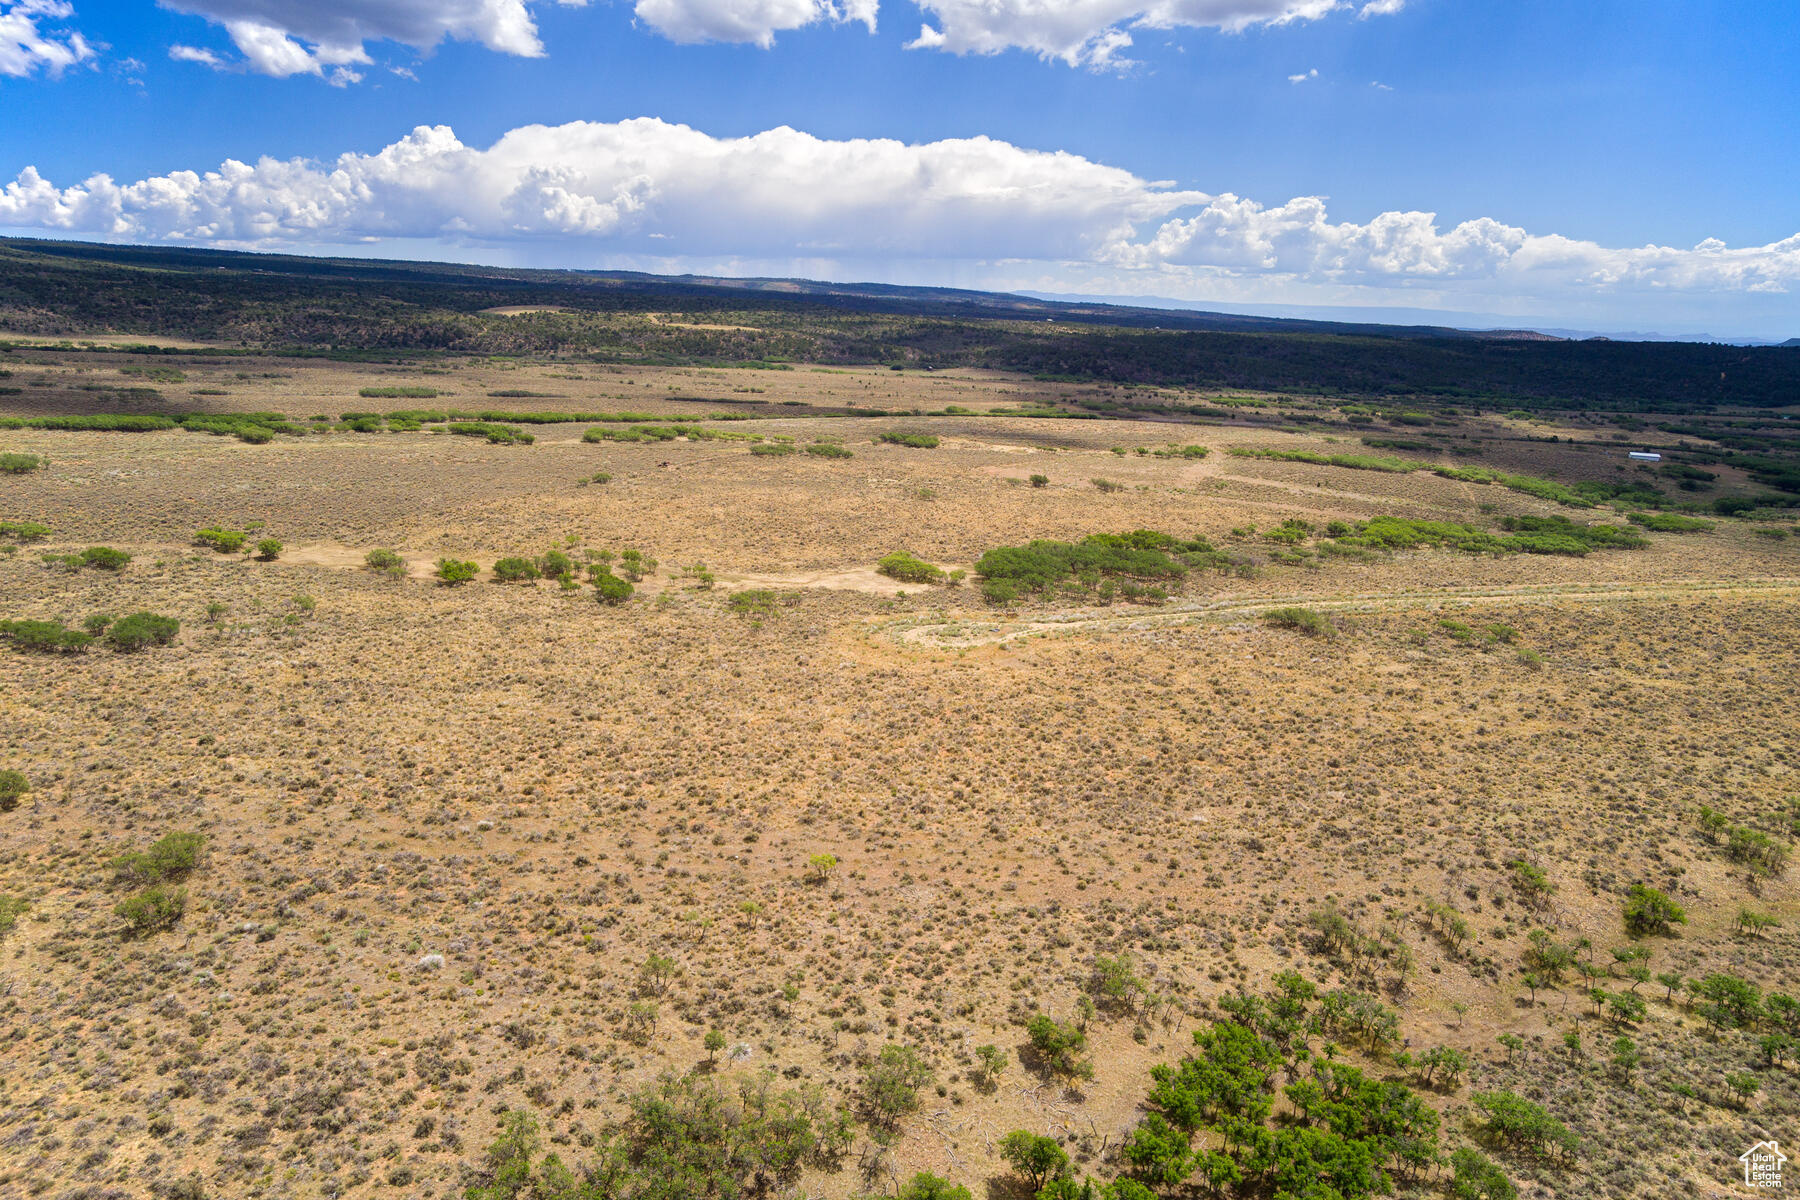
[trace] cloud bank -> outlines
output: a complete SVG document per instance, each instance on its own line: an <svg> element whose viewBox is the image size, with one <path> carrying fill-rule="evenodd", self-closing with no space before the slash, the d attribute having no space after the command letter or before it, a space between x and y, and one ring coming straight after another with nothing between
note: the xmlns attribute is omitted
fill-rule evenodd
<svg viewBox="0 0 1800 1200"><path fill-rule="evenodd" d="M540 57L546 52L526 0L163 0L167 8L202 17L223 27L251 70L280 78L304 74L329 77L335 82L354 82L362 77L354 68L371 62L366 43L389 40L427 53L446 40L474 41L496 52L525 57ZM190 61L207 62L190 48L178 47ZM566 7L583 7L587 0L555 0ZM215 57L209 65L226 65Z"/></svg>
<svg viewBox="0 0 1800 1200"><path fill-rule="evenodd" d="M0 0L0 77L24 78L40 71L51 76L60 75L66 68L94 59L95 51L79 32L58 26L73 16L73 8L63 0Z"/></svg>
<svg viewBox="0 0 1800 1200"><path fill-rule="evenodd" d="M202 17L223 28L251 70L273 76L317 75L341 84L361 79L359 68L370 64L369 43L391 40L426 53L447 39L474 41L501 53L534 58L546 53L531 10L551 0L162 0L168 8ZM1074 66L1125 67L1133 29L1211 28L1230 32L1316 19L1345 10L1366 17L1400 12L1406 0L1366 0L1359 6L1347 0L918 0L930 20L908 47L982 56L1017 48ZM777 33L823 23L861 23L872 33L877 27L879 0L635 0L634 15L641 24L680 44L710 41L773 45ZM191 47L174 47L180 58L221 69L240 65ZM19 0L24 4L56 7L60 0ZM565 6L583 7L588 0L553 0Z"/></svg>
<svg viewBox="0 0 1800 1200"><path fill-rule="evenodd" d="M464 145L447 126L422 127L375 154L346 154L330 162L268 158L120 183L104 175L60 187L28 167L0 191L0 226L121 240L268 249L338 247L421 240L440 246L508 250L518 257L570 266L654 264L659 268L829 275L872 270L894 279L951 278L977 286L1269 298L1379 296L1513 298L1541 305L1595 297L1785 295L1800 282L1800 233L1770 245L1613 248L1479 218L1443 228L1431 212L1394 210L1361 222L1333 220L1320 197L1266 205L1234 195L1183 190L1072 154L1027 149L984 137L909 145L889 140L825 140L785 127L742 138L716 138L690 127L649 119L521 127L485 148Z"/></svg>
<svg viewBox="0 0 1800 1200"><path fill-rule="evenodd" d="M1345 0L1046 0L919 0L919 6L938 22L924 25L910 47L938 49L960 54L994 54L1017 47L1070 65L1103 68L1127 65L1124 52L1132 45L1131 28L1161 30L1189 27L1242 32L1254 26L1310 21L1356 7ZM1390 15L1403 9L1405 0L1370 0L1358 10L1361 16Z"/></svg>

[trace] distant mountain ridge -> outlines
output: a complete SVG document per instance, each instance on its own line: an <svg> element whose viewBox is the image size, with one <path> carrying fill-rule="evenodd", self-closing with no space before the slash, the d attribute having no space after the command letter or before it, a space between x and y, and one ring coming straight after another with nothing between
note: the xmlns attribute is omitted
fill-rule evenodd
<svg viewBox="0 0 1800 1200"><path fill-rule="evenodd" d="M1556 340L1536 330L1469 330L1440 324L1372 322L1245 314L1102 300L1049 298L1028 294L865 282L831 282L796 278L695 275L663 276L639 272L574 269L510 268L411 260L324 258L285 254L0 237L0 255L8 251L90 263L124 264L178 271L236 271L321 280L463 285L507 289L565 289L574 292L561 302L577 302L583 292L632 291L671 293L671 298L698 292L744 292L764 297L873 302L876 306L898 306L921 315L1110 325L1124 328L1261 333L1305 333L1353 336L1503 340Z"/></svg>
<svg viewBox="0 0 1800 1200"><path fill-rule="evenodd" d="M1222 312L1269 318L1337 322L1367 326L1408 327L1419 325L1448 328L1461 335L1488 338L1533 338L1576 341L1599 338L1631 342L1679 342L1754 346L1795 345L1800 339L1778 342L1768 337L1724 336L1702 332L1675 333L1618 329L1577 328L1546 320L1533 323L1528 318L1467 311L1422 310L1380 306L1367 307L1242 303L1223 303ZM1040 299L1076 303L1113 304L1154 309L1212 309L1212 304L1149 296L1109 296L1029 291L1022 294Z"/></svg>
<svg viewBox="0 0 1800 1200"><path fill-rule="evenodd" d="M960 289L786 279L530 269L0 238L0 329L50 341L110 333L148 342L167 336L213 344L206 353L279 353L360 358L422 354L549 355L605 362L788 369L797 364L991 368L1057 381L1366 398L1386 402L1415 398L1490 407L1689 412L1724 406L1761 408L1800 404L1800 356L1778 348L1709 343L1562 338L1539 331L1458 329L1434 324L1378 324L1059 300Z"/></svg>

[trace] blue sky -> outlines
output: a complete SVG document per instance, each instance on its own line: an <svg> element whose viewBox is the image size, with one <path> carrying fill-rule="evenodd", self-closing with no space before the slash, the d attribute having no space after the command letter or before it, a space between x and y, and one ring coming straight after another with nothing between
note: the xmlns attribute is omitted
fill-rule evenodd
<svg viewBox="0 0 1800 1200"><path fill-rule="evenodd" d="M1780 337L1800 335L1800 4L1436 0L928 0L645 0L580 4L510 0L179 0L180 10L127 0L0 0L0 182L0 228L62 236L574 266L796 274L1249 304L1394 307L1485 314L1543 325Z"/></svg>

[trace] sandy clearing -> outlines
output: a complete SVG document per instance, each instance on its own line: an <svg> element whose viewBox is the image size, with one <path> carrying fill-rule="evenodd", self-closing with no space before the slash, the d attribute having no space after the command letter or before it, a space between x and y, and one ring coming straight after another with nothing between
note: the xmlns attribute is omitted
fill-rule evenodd
<svg viewBox="0 0 1800 1200"><path fill-rule="evenodd" d="M561 313L571 311L568 307L560 306L538 305L523 305L521 306L498 306L480 310L480 315L507 316L541 313Z"/></svg>
<svg viewBox="0 0 1800 1200"><path fill-rule="evenodd" d="M720 576L721 586L734 590L766 588L820 588L836 590L851 590L890 596L906 591L919 592L927 585L906 584L879 574L872 568L852 568L841 570L826 570L803 572L753 574Z"/></svg>

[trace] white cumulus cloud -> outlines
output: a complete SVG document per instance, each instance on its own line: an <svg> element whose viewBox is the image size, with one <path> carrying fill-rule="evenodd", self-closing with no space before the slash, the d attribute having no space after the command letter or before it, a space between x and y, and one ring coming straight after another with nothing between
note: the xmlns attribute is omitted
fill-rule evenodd
<svg viewBox="0 0 1800 1200"><path fill-rule="evenodd" d="M220 69L225 65L222 59L214 52L208 49L180 44L170 45L168 52L169 58L174 61L195 63L216 69Z"/></svg>
<svg viewBox="0 0 1800 1200"><path fill-rule="evenodd" d="M1206 27L1238 33L1256 25L1277 25L1320 18L1351 5L1345 0L919 0L919 7L935 18L909 46L944 50L960 54L993 54L1017 47L1074 66L1105 67L1125 64L1124 51L1133 43L1128 29L1171 29L1179 27ZM1399 5L1389 0L1376 0L1365 11L1398 11Z"/></svg>
<svg viewBox="0 0 1800 1200"><path fill-rule="evenodd" d="M1800 284L1800 234L1767 245L1732 247L1710 237L1690 249L1662 246L1615 248L1481 218L1444 227L1430 211L1389 211L1361 222L1333 220L1323 199L1305 196L1272 206L1235 195L1184 190L1072 154L1029 149L981 136L917 144L875 139L826 140L784 126L748 137L718 138L686 126L646 119L517 128L485 148L464 144L448 126L423 127L374 154L346 154L328 162L267 158L121 183L105 175L60 187L29 166L0 191L0 226L123 240L259 248L347 247L412 240L572 265L637 265L656 269L894 279L1197 298L1425 297L1438 306L1475 300L1564 309L1599 298L1787 295Z"/></svg>
<svg viewBox="0 0 1800 1200"><path fill-rule="evenodd" d="M849 0L841 6L826 0L637 0L634 11L638 18L672 40L681 43L709 41L754 43L765 48L772 46L776 32L795 29L818 22L861 22L873 33L877 19L878 0Z"/></svg>
<svg viewBox="0 0 1800 1200"><path fill-rule="evenodd" d="M499 53L535 58L545 53L528 0L163 0L166 7L201 17L223 27L252 70L278 77L308 74L348 83L361 77L353 67L371 62L365 43L390 40L426 53L447 39L473 41ZM587 0L555 0L568 7L583 7Z"/></svg>
<svg viewBox="0 0 1800 1200"><path fill-rule="evenodd" d="M96 51L80 32L61 25L75 15L72 6L64 0L0 0L0 76L25 77L40 71L54 77L70 67L93 59Z"/></svg>

